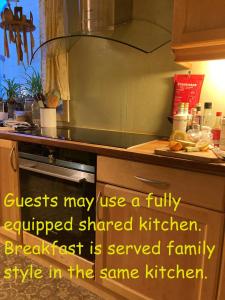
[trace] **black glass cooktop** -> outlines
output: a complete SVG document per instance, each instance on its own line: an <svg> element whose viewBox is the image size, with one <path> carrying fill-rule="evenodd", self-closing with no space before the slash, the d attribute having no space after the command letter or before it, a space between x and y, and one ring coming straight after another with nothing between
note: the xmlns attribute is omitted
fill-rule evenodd
<svg viewBox="0 0 225 300"><path fill-rule="evenodd" d="M143 143L153 140L157 139L161 139L162 137L156 135L140 134L124 132L109 131L105 130L101 130L82 128L76 128L72 127L68 128L62 127L57 128L44 128L22 129L16 130L16 134L17 133L34 136L39 136L52 138L57 139L73 141L108 146L122 148L126 148Z"/></svg>

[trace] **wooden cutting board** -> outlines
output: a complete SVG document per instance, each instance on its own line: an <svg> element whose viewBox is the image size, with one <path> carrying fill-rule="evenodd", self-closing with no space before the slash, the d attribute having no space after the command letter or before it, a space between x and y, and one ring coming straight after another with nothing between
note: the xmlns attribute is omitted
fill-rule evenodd
<svg viewBox="0 0 225 300"><path fill-rule="evenodd" d="M10 127L0 127L0 131L15 131L15 129Z"/></svg>
<svg viewBox="0 0 225 300"><path fill-rule="evenodd" d="M210 150L202 152L196 152L174 151L169 150L169 149L170 148L167 147L163 148L155 149L155 154L156 154L164 156L178 158L191 160L208 163L211 163L220 161L218 157Z"/></svg>

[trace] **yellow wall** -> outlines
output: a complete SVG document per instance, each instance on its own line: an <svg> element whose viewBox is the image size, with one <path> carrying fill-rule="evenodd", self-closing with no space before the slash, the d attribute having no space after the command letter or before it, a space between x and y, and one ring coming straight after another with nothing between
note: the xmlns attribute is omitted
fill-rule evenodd
<svg viewBox="0 0 225 300"><path fill-rule="evenodd" d="M209 101L213 102L213 107L214 115L216 111L222 111L224 116L225 116L225 60L217 60L215 61L210 61L193 63L192 66L192 72L195 73L200 73L205 74L205 78L201 96L201 102L203 103Z"/></svg>

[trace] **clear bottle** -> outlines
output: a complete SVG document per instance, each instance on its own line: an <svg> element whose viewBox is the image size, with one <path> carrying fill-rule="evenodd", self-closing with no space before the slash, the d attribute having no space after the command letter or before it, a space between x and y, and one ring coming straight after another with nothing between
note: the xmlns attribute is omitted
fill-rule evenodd
<svg viewBox="0 0 225 300"><path fill-rule="evenodd" d="M40 127L40 108L37 100L34 100L32 104L32 121L34 125Z"/></svg>
<svg viewBox="0 0 225 300"><path fill-rule="evenodd" d="M221 132L220 139L219 148L224 151L225 151L225 116L222 120Z"/></svg>
<svg viewBox="0 0 225 300"><path fill-rule="evenodd" d="M213 142L214 146L215 146L219 147L221 131L222 121L222 112L217 112L216 115L215 123L212 129Z"/></svg>
<svg viewBox="0 0 225 300"><path fill-rule="evenodd" d="M199 130L202 123L202 116L201 109L201 105L200 103L196 105L196 112L195 116L193 120L193 126L194 124L196 128L197 127L199 126Z"/></svg>
<svg viewBox="0 0 225 300"><path fill-rule="evenodd" d="M199 124L197 122L196 124L197 118L196 119L197 114L197 109L196 108L192 108L191 111L191 128L195 127L195 126Z"/></svg>
<svg viewBox="0 0 225 300"><path fill-rule="evenodd" d="M189 103L187 102L185 103L184 104L184 115L187 116L187 130L191 129L192 127L192 114L189 113Z"/></svg>
<svg viewBox="0 0 225 300"><path fill-rule="evenodd" d="M204 107L203 120L202 125L208 127L212 128L213 117L212 110L212 102L206 102L204 103Z"/></svg>

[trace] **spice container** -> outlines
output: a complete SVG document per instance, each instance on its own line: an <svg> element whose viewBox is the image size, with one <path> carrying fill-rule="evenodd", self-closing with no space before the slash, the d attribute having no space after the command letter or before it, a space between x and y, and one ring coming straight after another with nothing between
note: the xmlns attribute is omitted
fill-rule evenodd
<svg viewBox="0 0 225 300"><path fill-rule="evenodd" d="M187 128L187 115L175 115L173 118L173 131L179 131L186 132Z"/></svg>

